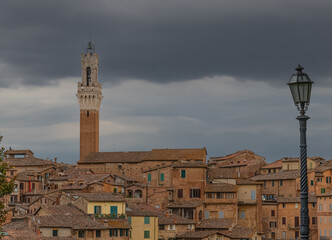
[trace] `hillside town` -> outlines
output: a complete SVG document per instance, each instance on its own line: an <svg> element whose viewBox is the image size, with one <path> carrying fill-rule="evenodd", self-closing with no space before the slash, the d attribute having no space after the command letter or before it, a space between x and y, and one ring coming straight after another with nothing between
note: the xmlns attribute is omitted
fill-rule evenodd
<svg viewBox="0 0 332 240"><path fill-rule="evenodd" d="M102 85L98 81L98 67L99 59L93 44L90 42L81 57L82 81L78 83L77 96L80 109L80 155L77 164L67 164L56 158L51 159L40 159L33 149L8 149L5 153L5 161L10 167L6 177L14 180L14 191L2 199L7 211L7 219L1 230L4 239L33 239L142 240L146 239L157 240L229 240L300 239L300 211L301 207L300 194L300 159L296 157L285 157L268 164L265 157L250 150L240 150L225 156L214 156L207 158L208 151L205 147L182 149L152 149L148 151L106 152L99 152L99 112L102 99ZM332 189L331 185L332 171L332 160L326 160L319 156L307 157L309 200L310 240L329 239L332 235Z"/></svg>

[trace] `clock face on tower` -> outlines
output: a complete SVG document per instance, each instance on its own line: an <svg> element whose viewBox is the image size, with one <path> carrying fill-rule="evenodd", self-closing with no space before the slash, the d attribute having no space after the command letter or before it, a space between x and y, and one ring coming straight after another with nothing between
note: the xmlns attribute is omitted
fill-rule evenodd
<svg viewBox="0 0 332 240"><path fill-rule="evenodd" d="M89 86L91 81L91 68L89 67L87 67L87 72L86 70L87 74L87 86Z"/></svg>

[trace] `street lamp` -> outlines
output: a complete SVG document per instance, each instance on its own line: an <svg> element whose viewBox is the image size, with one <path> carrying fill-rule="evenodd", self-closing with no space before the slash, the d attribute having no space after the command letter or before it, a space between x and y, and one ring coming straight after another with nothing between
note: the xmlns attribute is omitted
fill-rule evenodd
<svg viewBox="0 0 332 240"><path fill-rule="evenodd" d="M297 73L293 74L288 84L295 104L301 114L295 119L299 120L300 126L300 149L301 171L301 220L300 229L301 239L305 240L309 240L309 221L308 198L308 194L307 171L307 156L306 133L306 123L309 118L305 113L307 109L310 102L311 89L313 82L306 73L302 72L303 68L299 64L296 69Z"/></svg>

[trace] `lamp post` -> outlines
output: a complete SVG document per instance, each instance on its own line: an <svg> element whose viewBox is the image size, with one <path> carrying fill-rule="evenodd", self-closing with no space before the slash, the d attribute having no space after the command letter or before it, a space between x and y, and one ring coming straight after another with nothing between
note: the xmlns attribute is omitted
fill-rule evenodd
<svg viewBox="0 0 332 240"><path fill-rule="evenodd" d="M303 68L299 65L296 69L297 73L293 74L288 84L295 104L301 114L295 119L299 120L300 128L300 149L301 171L301 211L300 209L301 218L300 229L301 239L305 240L309 240L309 221L308 198L308 193L307 170L307 155L306 132L307 127L306 124L307 120L311 118L305 115L309 105L310 101L311 89L313 82L306 73L302 72Z"/></svg>

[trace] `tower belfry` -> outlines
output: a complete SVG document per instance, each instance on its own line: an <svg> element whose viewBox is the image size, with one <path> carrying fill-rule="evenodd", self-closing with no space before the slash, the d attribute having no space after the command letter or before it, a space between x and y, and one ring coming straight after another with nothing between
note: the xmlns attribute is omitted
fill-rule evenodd
<svg viewBox="0 0 332 240"><path fill-rule="evenodd" d="M99 59L98 54L95 53L95 48L92 42L90 41L84 53L81 54L82 82L78 82L78 90L76 96L77 96L80 108L80 159L82 159L92 152L99 152L99 111L102 98L102 85L98 81L98 69Z"/></svg>

